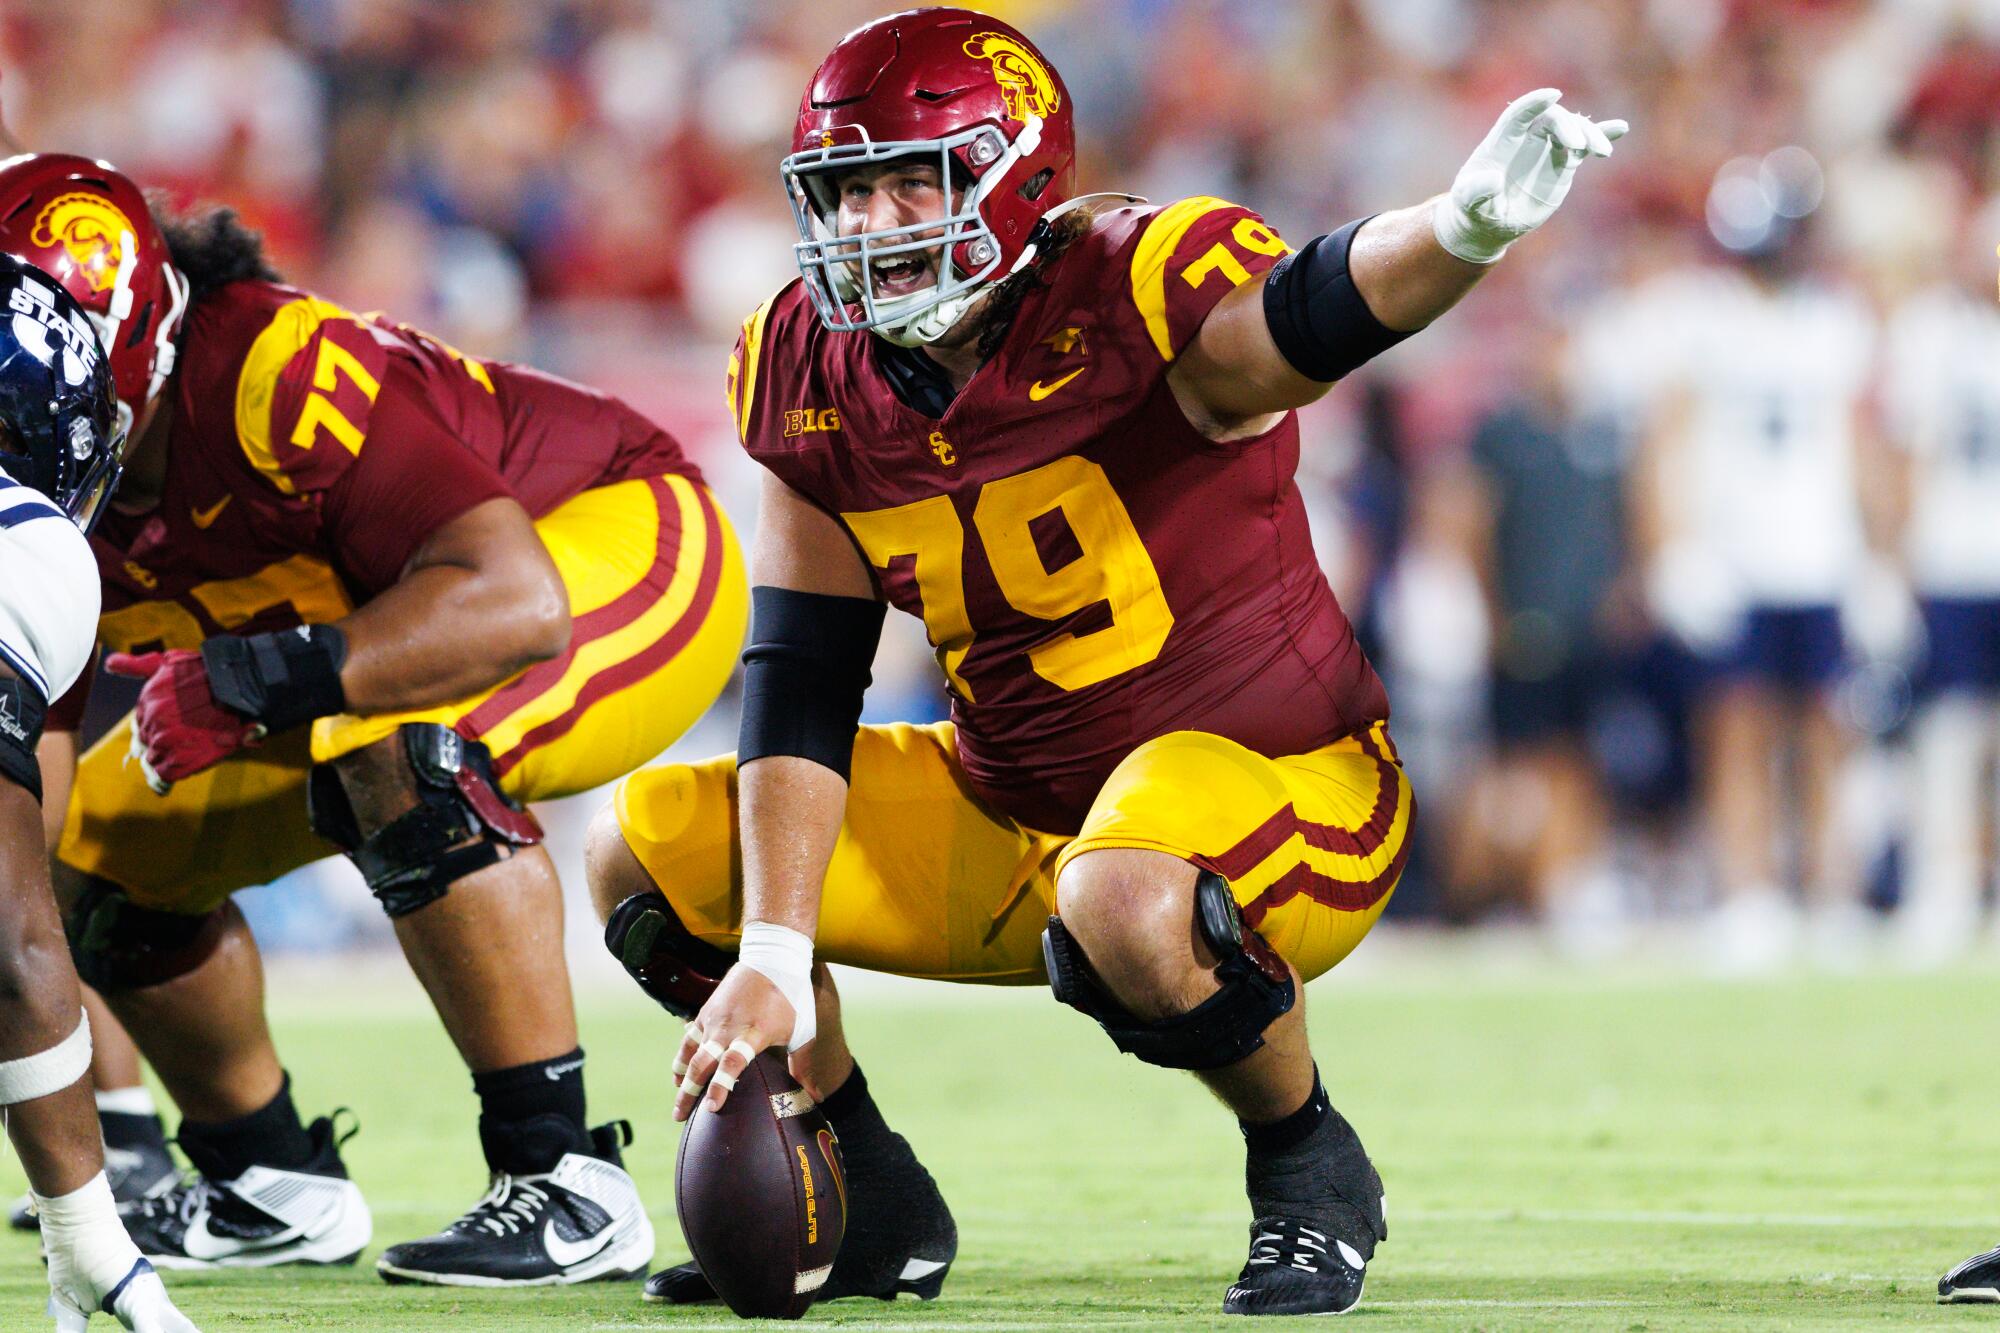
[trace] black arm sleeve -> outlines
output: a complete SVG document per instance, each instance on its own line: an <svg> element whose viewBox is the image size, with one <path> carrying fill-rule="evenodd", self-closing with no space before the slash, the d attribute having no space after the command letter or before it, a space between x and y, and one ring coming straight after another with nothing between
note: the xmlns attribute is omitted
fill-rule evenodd
<svg viewBox="0 0 2000 1333"><path fill-rule="evenodd" d="M1335 381L1411 335L1387 328L1376 318L1355 286L1348 270L1348 256L1356 233L1369 219L1360 219L1306 244L1299 251L1280 260L1269 272L1264 287L1264 310L1274 341L1286 360L1302 375L1319 382Z"/></svg>
<svg viewBox="0 0 2000 1333"><path fill-rule="evenodd" d="M10 781L26 789L39 803L43 786L35 750L42 731L46 705L36 689L15 675L0 669L0 780Z"/></svg>
<svg viewBox="0 0 2000 1333"><path fill-rule="evenodd" d="M848 777L853 743L886 608L878 601L759 586L752 588L753 612L751 641L744 653L745 675L738 753L738 766L762 757L784 754L808 759Z"/></svg>

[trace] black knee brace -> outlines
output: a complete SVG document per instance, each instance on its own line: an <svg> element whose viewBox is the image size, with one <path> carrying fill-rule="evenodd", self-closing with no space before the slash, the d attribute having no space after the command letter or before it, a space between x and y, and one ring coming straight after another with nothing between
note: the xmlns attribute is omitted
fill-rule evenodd
<svg viewBox="0 0 2000 1333"><path fill-rule="evenodd" d="M338 772L331 764L314 765L308 785L309 818L314 831L346 852L391 918L408 915L445 894L453 882L501 860L520 847L538 844L544 835L533 815L500 791L487 747L438 724L410 723L399 728L405 756L416 779L418 806L364 837Z"/></svg>
<svg viewBox="0 0 2000 1333"><path fill-rule="evenodd" d="M194 971L213 953L230 922L240 916L232 902L203 915L187 915L145 908L134 904L119 886L94 877L65 919L65 929L79 978L101 993L114 993L161 984Z"/></svg>
<svg viewBox="0 0 2000 1333"><path fill-rule="evenodd" d="M1213 974L1221 985L1216 993L1185 1014L1155 1021L1140 1019L1122 1006L1096 976L1085 953L1057 917L1051 917L1043 938L1044 962L1055 998L1097 1020L1120 1050L1153 1065L1201 1071L1228 1066L1246 1057L1264 1045L1263 1031L1294 1004L1297 990L1285 962L1255 932L1246 928L1226 879L1205 870L1197 877L1195 894L1196 920L1201 936L1220 961Z"/></svg>
<svg viewBox="0 0 2000 1333"><path fill-rule="evenodd" d="M606 919L605 944L645 993L671 1013L683 1019L693 1019L735 960L733 955L697 939L686 930L662 894L643 891L622 901Z"/></svg>

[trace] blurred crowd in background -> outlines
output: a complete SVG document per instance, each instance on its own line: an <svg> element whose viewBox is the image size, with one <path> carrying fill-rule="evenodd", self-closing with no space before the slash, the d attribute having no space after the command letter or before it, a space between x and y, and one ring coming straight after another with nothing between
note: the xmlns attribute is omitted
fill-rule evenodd
<svg viewBox="0 0 2000 1333"><path fill-rule="evenodd" d="M1307 414L1303 484L1330 578L1391 687L1397 737L1421 796L1423 844L1391 909L1407 916L1536 922L1561 949L1600 956L1675 931L1705 966L1744 973L1801 958L1841 967L1880 953L1926 965L1981 941L1994 868L2000 692L2000 0L994 0L981 6L1024 27L1067 78L1082 138L1082 188L1228 197L1261 210L1293 242L1442 190L1506 100L1546 84L1587 115L1629 118L1633 133L1452 317L1373 364ZM627 396L685 440L746 528L756 480L733 444L720 390L728 344L744 314L790 276L793 229L776 172L807 75L838 35L888 6L829 0L11 0L0 19L0 97L9 126L32 147L98 154L178 199L232 203L261 231L286 276L347 305L389 311L476 354L526 360ZM886 642L869 717L941 717L945 703L918 628L907 624ZM337 944L326 914L262 909L277 935ZM685 747L728 749L735 719L728 699ZM354 929L380 929L362 898Z"/></svg>

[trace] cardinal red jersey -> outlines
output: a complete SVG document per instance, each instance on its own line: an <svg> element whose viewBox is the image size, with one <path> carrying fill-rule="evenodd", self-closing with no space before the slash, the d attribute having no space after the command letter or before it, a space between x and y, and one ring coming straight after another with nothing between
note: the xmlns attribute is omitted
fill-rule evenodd
<svg viewBox="0 0 2000 1333"><path fill-rule="evenodd" d="M1291 413L1258 438L1218 445L1191 427L1166 384L1169 368L1223 295L1269 269L1287 248L1255 214L1213 198L1191 198L1164 208L1133 206L1100 215L1023 300L1004 342L937 420L910 408L890 387L873 334L827 332L796 282L747 320L731 368L730 397L748 453L846 526L890 601L924 620L948 678L962 766L978 794L1015 820L1048 833L1074 833L1112 768L1139 743L1178 729L1216 733L1271 757L1308 752L1387 717L1387 700L1315 558L1295 477L1300 433Z"/></svg>
<svg viewBox="0 0 2000 1333"><path fill-rule="evenodd" d="M184 331L167 407L172 413L167 479L160 504L146 514L109 513L91 536L104 587L100 637L114 649L191 648L218 632L250 633L336 619L398 579L409 557L435 529L485 500L511 495L537 518L583 490L637 477L698 474L672 437L616 399L521 366L475 360L414 329L347 311L296 289L261 280L219 287L196 302ZM79 705L72 699L56 720L66 722Z"/></svg>

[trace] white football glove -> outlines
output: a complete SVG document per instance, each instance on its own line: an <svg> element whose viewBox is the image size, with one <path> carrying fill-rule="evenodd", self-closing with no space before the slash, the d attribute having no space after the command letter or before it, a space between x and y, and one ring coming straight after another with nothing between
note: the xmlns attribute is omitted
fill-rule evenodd
<svg viewBox="0 0 2000 1333"><path fill-rule="evenodd" d="M149 1268L125 1281L112 1305L105 1306L94 1296L80 1302L81 1293L74 1289L54 1288L47 1307L57 1333L88 1333L91 1309L102 1309L112 1314L122 1327L135 1333L200 1333L200 1329L174 1306L157 1274Z"/></svg>
<svg viewBox="0 0 2000 1333"><path fill-rule="evenodd" d="M1513 100L1456 176L1450 192L1437 200L1432 221L1440 246L1458 258L1481 265L1496 262L1512 242L1546 222L1566 196L1577 166L1587 157L1609 157L1613 143L1630 128L1625 120L1594 121L1559 105L1560 90L1544 87Z"/></svg>

